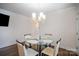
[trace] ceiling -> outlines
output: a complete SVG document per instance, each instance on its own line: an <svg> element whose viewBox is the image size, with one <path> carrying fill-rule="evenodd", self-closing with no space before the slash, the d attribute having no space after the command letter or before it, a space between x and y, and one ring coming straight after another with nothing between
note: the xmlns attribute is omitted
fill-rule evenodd
<svg viewBox="0 0 79 59"><path fill-rule="evenodd" d="M27 16L32 16L30 15L34 12L39 13L40 12L44 12L46 14L50 13L51 10L52 12L58 10L65 8L72 7L74 5L71 3L37 3L39 4L35 3L0 3L0 8L13 12Z"/></svg>

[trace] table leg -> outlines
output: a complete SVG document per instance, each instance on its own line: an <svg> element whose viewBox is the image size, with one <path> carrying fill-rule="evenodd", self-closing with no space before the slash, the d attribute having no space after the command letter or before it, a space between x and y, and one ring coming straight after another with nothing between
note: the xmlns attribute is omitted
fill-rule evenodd
<svg viewBox="0 0 79 59"><path fill-rule="evenodd" d="M31 48L32 47L30 43L29 42L30 47L28 48Z"/></svg>
<svg viewBox="0 0 79 59"><path fill-rule="evenodd" d="M41 45L39 45L39 56L41 56Z"/></svg>

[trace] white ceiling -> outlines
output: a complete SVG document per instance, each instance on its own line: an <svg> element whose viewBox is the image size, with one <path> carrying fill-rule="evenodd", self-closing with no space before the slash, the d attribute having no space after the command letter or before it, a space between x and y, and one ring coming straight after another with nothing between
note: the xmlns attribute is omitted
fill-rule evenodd
<svg viewBox="0 0 79 59"><path fill-rule="evenodd" d="M0 3L0 8L10 11L20 14L27 16L32 16L30 15L34 12L38 13L41 12L45 12L43 13L47 14L51 11L54 12L52 11L59 10L65 8L72 7L74 5L70 3L37 3L39 4L35 3Z"/></svg>

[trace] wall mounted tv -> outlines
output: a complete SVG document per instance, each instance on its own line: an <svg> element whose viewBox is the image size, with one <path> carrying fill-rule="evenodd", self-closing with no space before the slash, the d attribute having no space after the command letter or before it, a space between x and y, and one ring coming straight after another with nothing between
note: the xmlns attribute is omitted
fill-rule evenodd
<svg viewBox="0 0 79 59"><path fill-rule="evenodd" d="M4 26L8 27L9 23L9 19L10 17L11 16L7 15L0 13L0 26Z"/></svg>

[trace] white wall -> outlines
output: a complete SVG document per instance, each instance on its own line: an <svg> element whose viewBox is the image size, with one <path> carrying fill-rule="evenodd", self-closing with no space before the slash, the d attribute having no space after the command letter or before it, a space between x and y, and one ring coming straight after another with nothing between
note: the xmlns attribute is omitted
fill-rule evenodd
<svg viewBox="0 0 79 59"><path fill-rule="evenodd" d="M72 8L67 8L58 10L50 13L48 14L46 20L41 26L42 26L41 29L42 34L47 33L52 33L54 38L56 38L53 40L58 40L61 36L61 40L62 39L60 47L68 49L75 50L76 46L76 37L75 24L75 20L76 10L75 12L74 7L70 7Z"/></svg>
<svg viewBox="0 0 79 59"><path fill-rule="evenodd" d="M4 13L5 14L10 15L9 26L7 27L1 27L0 25L0 48L8 46L16 43L16 39L21 40L25 39L24 38L23 35L27 33L31 32L31 28L30 23L32 23L28 20L30 19L25 16L20 15L12 12L1 9L0 8L0 13Z"/></svg>

